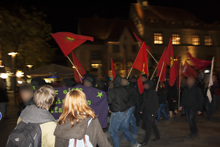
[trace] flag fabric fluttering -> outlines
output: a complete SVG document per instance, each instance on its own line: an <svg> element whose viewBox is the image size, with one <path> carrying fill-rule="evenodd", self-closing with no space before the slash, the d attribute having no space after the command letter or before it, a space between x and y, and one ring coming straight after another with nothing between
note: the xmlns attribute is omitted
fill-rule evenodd
<svg viewBox="0 0 220 147"><path fill-rule="evenodd" d="M210 87L213 85L213 75L214 61L214 56L212 59L211 71L210 72L210 77L208 86L207 95L208 98L210 103L212 102L212 97L211 92L209 88Z"/></svg>
<svg viewBox="0 0 220 147"><path fill-rule="evenodd" d="M68 54L77 47L81 44L88 40L93 41L94 41L94 38L93 37L78 35L68 32L59 32L55 33L52 33L52 36L55 40L66 57L67 57Z"/></svg>
<svg viewBox="0 0 220 147"><path fill-rule="evenodd" d="M138 43L139 47L141 47L144 41L143 41L133 32L134 35Z"/></svg>
<svg viewBox="0 0 220 147"><path fill-rule="evenodd" d="M179 72L180 68L179 70L180 67L178 57L177 55L174 61L175 70L176 72L175 71L176 79L176 84L178 89L179 87L179 83L180 77L178 76L180 76Z"/></svg>
<svg viewBox="0 0 220 147"><path fill-rule="evenodd" d="M192 62L195 69L200 70L204 69L205 68L211 64L212 62L213 61L209 61L198 59L197 59L193 57L192 56L188 51L187 53Z"/></svg>
<svg viewBox="0 0 220 147"><path fill-rule="evenodd" d="M144 91L144 86L142 80L141 82L141 78L142 74L141 74L137 81L138 87L140 93L141 95Z"/></svg>
<svg viewBox="0 0 220 147"><path fill-rule="evenodd" d="M74 77L76 81L77 82L81 82L81 80L82 80L80 76L83 76L85 74L86 74L84 67L82 65L76 57L74 53L72 51L72 55L74 66L75 66L74 71ZM78 69L79 73L76 71L76 67ZM80 72L80 75L79 74Z"/></svg>
<svg viewBox="0 0 220 147"><path fill-rule="evenodd" d="M159 78L160 82L164 82L166 77L166 68L167 70L165 62L166 56L166 54L167 48L165 48L161 57L157 65L157 70L158 68L157 72L157 76L161 78L160 79ZM160 72L163 72L161 74L161 75L160 77ZM163 64L164 62L164 66ZM162 69L162 71L160 70ZM163 67L163 70L162 68Z"/></svg>
<svg viewBox="0 0 220 147"><path fill-rule="evenodd" d="M182 66L181 73L183 76L188 77L192 76L195 77L197 76L197 72L185 61L184 65Z"/></svg>
<svg viewBox="0 0 220 147"><path fill-rule="evenodd" d="M149 77L148 69L148 65L147 54L145 42L144 41L139 52L132 66L132 68L134 68L142 72L142 74L147 74Z"/></svg>
<svg viewBox="0 0 220 147"><path fill-rule="evenodd" d="M116 73L115 72L113 59L111 57L111 65L112 75L112 79L113 81L116 76Z"/></svg>
<svg viewBox="0 0 220 147"><path fill-rule="evenodd" d="M176 74L174 63L174 58L173 49L172 42L172 38L170 38L170 39L167 50L166 53L167 51L166 56L165 63L169 65L170 67L170 76L169 85L172 86L174 85L176 79L176 75L175 72Z"/></svg>

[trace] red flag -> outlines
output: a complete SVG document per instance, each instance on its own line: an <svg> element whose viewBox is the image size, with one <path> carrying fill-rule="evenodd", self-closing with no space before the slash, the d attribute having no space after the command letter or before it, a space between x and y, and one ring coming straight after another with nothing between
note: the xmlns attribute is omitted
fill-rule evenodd
<svg viewBox="0 0 220 147"><path fill-rule="evenodd" d="M139 47L141 47L143 43L143 41L133 32L134 35L138 43Z"/></svg>
<svg viewBox="0 0 220 147"><path fill-rule="evenodd" d="M185 63L182 68L181 70L181 74L184 76L188 77L191 76L196 77L197 76L197 72L185 61Z"/></svg>
<svg viewBox="0 0 220 147"><path fill-rule="evenodd" d="M159 78L160 74L162 67L163 65L163 68L160 79L159 80L161 81L159 82L164 82L164 81L166 77L166 66L165 62L166 56L166 52L167 48L165 48L163 53L157 65L158 70L157 71L157 75ZM164 62L164 66L163 64Z"/></svg>
<svg viewBox="0 0 220 147"><path fill-rule="evenodd" d="M193 57L192 56L188 51L187 53L192 62L195 69L200 70L204 69L205 68L211 64L212 62L213 61L209 61L198 59L197 59Z"/></svg>
<svg viewBox="0 0 220 147"><path fill-rule="evenodd" d="M74 49L78 46L83 43L87 40L94 41L94 39L95 38L86 36L78 35L68 32L59 32L57 33L53 33L52 36L56 41L59 46L66 57L73 49Z"/></svg>
<svg viewBox="0 0 220 147"><path fill-rule="evenodd" d="M111 60L111 65L112 75L112 79L113 81L116 76L115 70L114 69L114 65L112 57Z"/></svg>
<svg viewBox="0 0 220 147"><path fill-rule="evenodd" d="M77 68L81 76L84 76L82 75L86 74L85 70L79 61L76 57L74 53L72 51L72 56L74 65L75 67L76 68ZM74 69L74 75L76 82L81 82L81 79L77 71L75 70L77 69Z"/></svg>
<svg viewBox="0 0 220 147"><path fill-rule="evenodd" d="M173 48L172 43L172 39L170 38L169 44L167 49L166 60L165 58L166 65L167 63L170 67L170 80L169 85L172 86L174 85L176 78L175 72L174 59Z"/></svg>
<svg viewBox="0 0 220 147"><path fill-rule="evenodd" d="M132 68L134 68L142 72L142 74L146 74L149 75L148 70L148 66L147 55L146 46L144 42L143 42L142 46L135 60L133 66L132 64Z"/></svg>
<svg viewBox="0 0 220 147"><path fill-rule="evenodd" d="M142 80L141 82L141 78L142 74L141 74L137 81L140 94L142 94L144 90L144 86Z"/></svg>
<svg viewBox="0 0 220 147"><path fill-rule="evenodd" d="M175 69L176 73L175 71L176 77L177 82L176 80L177 84L176 82L177 88L179 88L179 77L180 79L179 74L179 67L180 69L179 64L178 56L177 55L174 61Z"/></svg>

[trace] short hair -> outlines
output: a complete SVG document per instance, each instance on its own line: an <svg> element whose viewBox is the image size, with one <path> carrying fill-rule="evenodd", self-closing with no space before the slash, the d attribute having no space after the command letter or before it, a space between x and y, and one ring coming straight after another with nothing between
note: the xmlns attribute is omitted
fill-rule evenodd
<svg viewBox="0 0 220 147"><path fill-rule="evenodd" d="M45 85L40 87L35 91L33 100L34 100L35 105L39 108L49 109L51 105L52 105L56 95L55 96L55 91L53 87L49 85Z"/></svg>
<svg viewBox="0 0 220 147"><path fill-rule="evenodd" d="M19 90L20 92L23 91L28 91L33 92L34 90L32 85L28 83L24 83L20 86Z"/></svg>

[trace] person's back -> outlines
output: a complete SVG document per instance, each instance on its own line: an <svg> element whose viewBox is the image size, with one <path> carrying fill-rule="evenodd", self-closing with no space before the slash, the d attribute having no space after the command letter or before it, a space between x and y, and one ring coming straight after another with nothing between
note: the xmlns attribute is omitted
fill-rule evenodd
<svg viewBox="0 0 220 147"><path fill-rule="evenodd" d="M44 86L42 86L35 91L34 96L34 101L35 105L27 105L20 115L19 119L18 119L17 123L18 125L21 121L27 124L30 123L35 124L39 124L41 129L41 146L44 147L54 147L55 143L55 136L53 135L54 129L55 131L56 123L54 118L48 111L52 104L53 104L55 96L55 92L53 88L53 87L46 85Z"/></svg>
<svg viewBox="0 0 220 147"><path fill-rule="evenodd" d="M96 147L97 143L100 147L111 147L111 146L104 134L98 119L96 117L93 111L87 104L86 97L84 93L82 91L78 90L73 90L69 92L68 92L65 98L65 100L63 106L63 112L60 117L58 123L58 124L54 132L54 134L56 137L56 141L55 146L57 147L76 146L74 147L82 146L82 143L87 145L89 147L94 146L92 147ZM68 105L71 103L73 105Z"/></svg>

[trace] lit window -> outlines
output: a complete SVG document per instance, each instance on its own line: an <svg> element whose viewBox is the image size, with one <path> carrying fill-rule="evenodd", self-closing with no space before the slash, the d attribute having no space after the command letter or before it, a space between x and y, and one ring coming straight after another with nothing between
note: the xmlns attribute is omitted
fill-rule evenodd
<svg viewBox="0 0 220 147"><path fill-rule="evenodd" d="M172 43L173 45L177 45L181 44L180 39L180 35L178 34L172 34Z"/></svg>
<svg viewBox="0 0 220 147"><path fill-rule="evenodd" d="M119 52L119 45L113 45L113 52Z"/></svg>
<svg viewBox="0 0 220 147"><path fill-rule="evenodd" d="M205 36L205 45L207 46L211 46L212 44L212 40L211 36Z"/></svg>
<svg viewBox="0 0 220 147"><path fill-rule="evenodd" d="M123 70L123 64L120 62L115 62L114 64L115 70Z"/></svg>
<svg viewBox="0 0 220 147"><path fill-rule="evenodd" d="M154 33L154 44L163 44L163 38L162 33Z"/></svg>
<svg viewBox="0 0 220 147"><path fill-rule="evenodd" d="M97 67L102 66L101 61L102 60L92 60L91 63L92 61L91 66L93 68L99 68Z"/></svg>
<svg viewBox="0 0 220 147"><path fill-rule="evenodd" d="M142 3L144 7L145 5L145 8L148 4L148 2L147 1L143 1Z"/></svg>
<svg viewBox="0 0 220 147"><path fill-rule="evenodd" d="M101 67L102 66L101 61L101 52L91 52L91 67L94 68L98 68L100 64Z"/></svg>
<svg viewBox="0 0 220 147"><path fill-rule="evenodd" d="M192 45L200 45L200 39L198 35L194 35L193 37L192 35Z"/></svg>

